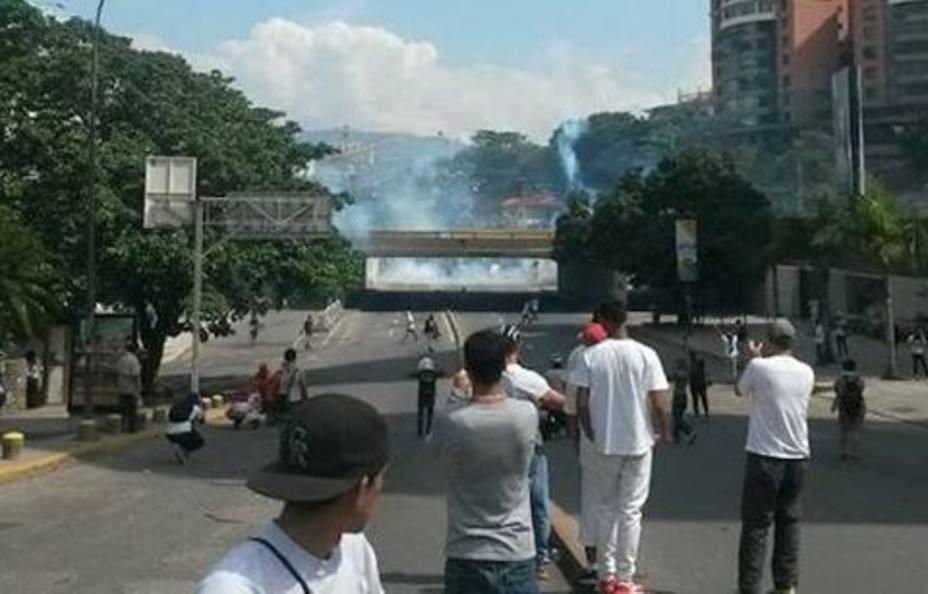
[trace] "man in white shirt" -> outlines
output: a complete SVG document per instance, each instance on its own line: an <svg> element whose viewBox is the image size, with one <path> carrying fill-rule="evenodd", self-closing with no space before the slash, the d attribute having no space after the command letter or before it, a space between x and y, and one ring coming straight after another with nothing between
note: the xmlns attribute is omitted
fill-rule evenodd
<svg viewBox="0 0 928 594"><path fill-rule="evenodd" d="M649 496L652 456L651 452L656 443L670 442L669 425L668 384L660 359L654 350L628 337L626 324L627 312L624 302L614 301L603 304L599 310L600 320L610 337L584 353L583 365L574 378L578 389L578 417L583 434L592 442L596 464L594 480L601 481L599 508L600 525L597 548L601 558L599 566L600 594L628 594L642 591L634 581L641 529L641 509Z"/></svg>
<svg viewBox="0 0 928 594"><path fill-rule="evenodd" d="M599 473L593 454L594 446L586 436L581 436L576 422L577 374L582 371L584 353L607 338L605 329L596 321L585 323L578 334L579 345L573 350L568 358L567 369L567 387L565 412L574 417L569 421L578 452L580 471L580 540L583 545L589 569L581 578L580 584L595 585L597 578L596 572L599 525L598 507L601 496L598 490L603 481L595 479ZM593 319L598 319L598 313Z"/></svg>
<svg viewBox="0 0 928 594"><path fill-rule="evenodd" d="M265 526L257 535L228 552L212 569L196 590L197 594L383 594L375 553L362 532L381 493L389 452L386 422L371 405L351 397L326 393L296 405L282 430L278 460L255 473L248 479L248 487L257 493L285 502L280 517Z"/></svg>
<svg viewBox="0 0 928 594"><path fill-rule="evenodd" d="M532 370L523 367L519 362L522 345L521 335L516 326L510 325L503 328L503 334L507 341L506 366L502 379L502 385L508 397L529 402L541 409L562 409L565 401L564 395L552 388L544 377ZM548 462L544 448L544 438L539 427L536 433L534 452L529 473L532 519L536 553L536 567L538 578L542 580L547 579L550 560L550 549L549 544L550 534Z"/></svg>
<svg viewBox="0 0 928 594"><path fill-rule="evenodd" d="M749 344L751 360L737 385L737 394L751 399L751 412L746 449L747 457L741 508L742 528L739 550L739 593L744 594L759 594L761 586L768 533L771 524L775 524L774 549L772 566L775 594L794 594L799 575L799 550L801 499L810 452L807 420L809 403L814 386L814 373L811 367L793 357L792 351L797 332L789 321L777 321L771 326L768 345Z"/></svg>
<svg viewBox="0 0 928 594"><path fill-rule="evenodd" d="M138 410L141 393L141 365L136 355L137 347L133 341L128 341L117 362L117 384L123 431L135 434L138 424Z"/></svg>

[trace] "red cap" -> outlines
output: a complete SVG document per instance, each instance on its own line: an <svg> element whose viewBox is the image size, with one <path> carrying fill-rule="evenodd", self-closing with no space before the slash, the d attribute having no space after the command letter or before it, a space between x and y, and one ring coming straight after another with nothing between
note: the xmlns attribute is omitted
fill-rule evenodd
<svg viewBox="0 0 928 594"><path fill-rule="evenodd" d="M585 345L592 346L597 344L608 338L605 329L600 323L590 322L585 324L581 327L580 334L580 338Z"/></svg>

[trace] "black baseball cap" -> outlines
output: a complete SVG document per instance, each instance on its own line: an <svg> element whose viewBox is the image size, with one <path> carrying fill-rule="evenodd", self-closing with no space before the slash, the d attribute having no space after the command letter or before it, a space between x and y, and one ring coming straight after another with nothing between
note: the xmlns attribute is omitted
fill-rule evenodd
<svg viewBox="0 0 928 594"><path fill-rule="evenodd" d="M250 475L246 485L253 491L272 498L290 502L317 502L331 499L350 490L366 477L373 478L385 467L389 459L388 429L385 420L373 406L356 398L340 394L322 394L294 406L289 419L281 430L278 460Z"/></svg>

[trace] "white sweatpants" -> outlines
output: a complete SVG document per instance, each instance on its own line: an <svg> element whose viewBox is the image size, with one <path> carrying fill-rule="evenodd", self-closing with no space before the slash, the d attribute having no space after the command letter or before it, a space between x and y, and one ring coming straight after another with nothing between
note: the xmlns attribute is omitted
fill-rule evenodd
<svg viewBox="0 0 928 594"><path fill-rule="evenodd" d="M595 491L591 495L598 498L596 537L599 558L598 569L601 577L614 576L621 580L632 580L635 574L641 533L642 509L649 496L652 456L649 451L641 456L607 456L594 452L595 468L590 472L584 471L596 485L591 488Z"/></svg>
<svg viewBox="0 0 928 594"><path fill-rule="evenodd" d="M599 527L600 523L599 510L599 503L602 498L601 487L605 481L597 479L601 472L601 465L596 464L599 458L595 451L595 446L581 433L579 441L580 481L580 532L579 536L581 544L586 547L599 547Z"/></svg>

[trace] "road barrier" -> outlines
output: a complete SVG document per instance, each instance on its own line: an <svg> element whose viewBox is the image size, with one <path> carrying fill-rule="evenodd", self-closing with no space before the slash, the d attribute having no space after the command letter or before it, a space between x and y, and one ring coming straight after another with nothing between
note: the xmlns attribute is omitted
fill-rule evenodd
<svg viewBox="0 0 928 594"><path fill-rule="evenodd" d="M344 313L344 307L341 300L337 299L329 304L318 316L318 322L320 329L326 332L331 331Z"/></svg>

